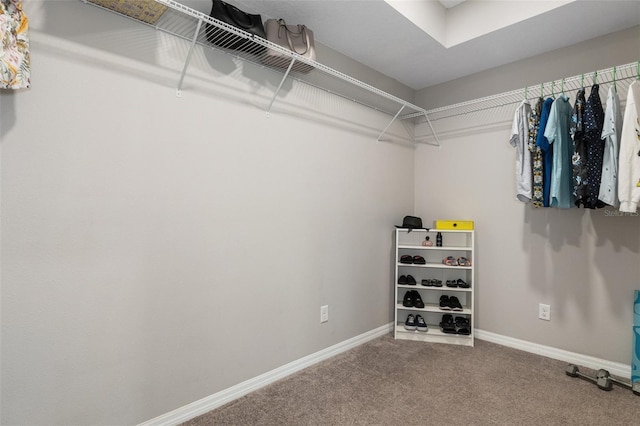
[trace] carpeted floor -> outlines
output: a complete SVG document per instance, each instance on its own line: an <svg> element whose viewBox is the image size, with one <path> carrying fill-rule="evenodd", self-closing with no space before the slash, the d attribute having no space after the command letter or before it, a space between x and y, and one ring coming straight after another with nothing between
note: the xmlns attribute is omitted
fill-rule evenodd
<svg viewBox="0 0 640 426"><path fill-rule="evenodd" d="M607 392L584 380L567 376L564 372L566 363L475 339L475 348L448 345L395 340L389 335L374 340L309 368L185 423L186 426L217 425L524 425L640 425L640 397L628 390L617 386Z"/></svg>

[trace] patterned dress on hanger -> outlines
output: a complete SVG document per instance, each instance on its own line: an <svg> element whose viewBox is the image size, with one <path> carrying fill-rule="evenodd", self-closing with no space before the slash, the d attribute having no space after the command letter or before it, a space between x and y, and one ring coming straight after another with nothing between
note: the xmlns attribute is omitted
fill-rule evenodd
<svg viewBox="0 0 640 426"><path fill-rule="evenodd" d="M573 173L573 191L576 206L586 205L587 189L587 150L586 143L584 139L584 120L585 89L581 88L577 93L573 111L572 120L571 133L574 145L574 153L572 157Z"/></svg>
<svg viewBox="0 0 640 426"><path fill-rule="evenodd" d="M584 138L587 148L587 190L585 207L592 209L605 207L605 203L598 199L602 170L605 141L601 138L604 121L604 112L599 94L599 84L593 84L590 95L585 106L584 117Z"/></svg>
<svg viewBox="0 0 640 426"><path fill-rule="evenodd" d="M540 121L544 99L540 97L537 102L531 113L529 123L529 140L528 147L532 156L533 193L532 198L533 206L537 208L543 207L543 154L541 149L536 144L537 137L539 129Z"/></svg>
<svg viewBox="0 0 640 426"><path fill-rule="evenodd" d="M0 0L0 89L17 89L28 88L30 85L30 59L28 29L28 20L22 9L22 0Z"/></svg>

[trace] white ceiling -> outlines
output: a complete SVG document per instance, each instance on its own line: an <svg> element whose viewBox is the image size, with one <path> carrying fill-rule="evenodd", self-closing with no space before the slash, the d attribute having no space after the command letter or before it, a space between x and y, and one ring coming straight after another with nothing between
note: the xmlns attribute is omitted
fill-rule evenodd
<svg viewBox="0 0 640 426"><path fill-rule="evenodd" d="M504 1L470 0L464 1L432 0L227 0L246 11L262 14L263 18L283 18L290 24L303 23L313 30L317 41L354 59L417 90L624 29L640 24L640 1L593 0L535 1L520 0ZM210 7L209 1L199 11Z"/></svg>

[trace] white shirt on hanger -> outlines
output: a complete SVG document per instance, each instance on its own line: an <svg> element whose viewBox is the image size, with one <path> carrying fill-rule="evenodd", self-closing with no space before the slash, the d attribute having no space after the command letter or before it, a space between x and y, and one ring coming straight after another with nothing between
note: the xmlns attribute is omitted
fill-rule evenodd
<svg viewBox="0 0 640 426"><path fill-rule="evenodd" d="M528 148L529 132L529 120L531 113L531 107L527 100L524 100L517 109L514 116L510 140L510 145L516 148L516 173L517 199L525 203L531 202L533 193L532 172L531 153Z"/></svg>
<svg viewBox="0 0 640 426"><path fill-rule="evenodd" d="M611 206L617 207L619 203L618 198L618 185L617 181L618 165L618 154L619 138L622 125L622 119L620 107L620 100L616 90L615 86L610 86L608 92L603 130L601 136L605 141L605 145L601 178L601 183L599 191L598 199Z"/></svg>
<svg viewBox="0 0 640 426"><path fill-rule="evenodd" d="M635 213L640 199L640 118L640 80L636 80L629 87L628 91L621 135L619 161L618 186L618 194L620 202L619 211L624 212Z"/></svg>

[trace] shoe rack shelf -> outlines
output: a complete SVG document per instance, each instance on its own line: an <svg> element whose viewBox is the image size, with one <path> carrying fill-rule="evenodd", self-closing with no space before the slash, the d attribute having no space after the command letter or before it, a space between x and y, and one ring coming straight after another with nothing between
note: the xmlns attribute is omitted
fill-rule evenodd
<svg viewBox="0 0 640 426"><path fill-rule="evenodd" d="M475 276L474 241L475 235L473 230L417 230L395 229L395 269L394 277L395 301L394 335L395 339L474 346L474 308ZM451 315L454 320L459 317L468 320L469 334L445 333L441 327L444 315ZM405 324L409 315L422 316L427 325L427 331L407 330ZM442 296L457 297L463 309L455 311L441 308L440 301ZM425 307L407 306L403 304L407 292L417 292ZM449 256L456 258L465 257L471 261L471 266L452 266L442 263ZM421 257L425 259L425 264L401 263L402 256ZM447 281L463 280L470 288L448 287ZM416 281L415 285L399 283L401 276L407 277L411 275ZM435 247L437 232L442 233L443 247ZM421 244L428 235L434 246L426 247Z"/></svg>
<svg viewBox="0 0 640 426"><path fill-rule="evenodd" d="M157 3L167 7L158 20L152 24L143 21L93 3L89 0L80 0L91 5L136 21L141 24L153 27L157 30L187 41L190 45L177 85L177 92L179 97L194 49L197 45L230 55L239 60L274 69L282 74L282 79L265 108L268 115L285 81L289 78L293 79L384 113L390 117L390 121L382 131L376 140L381 141L395 120L413 123L416 118L424 117L438 146L439 141L425 109L311 59L211 17L207 14L189 7L175 0L153 0ZM268 62L267 50L280 53L283 58L275 65ZM239 49L227 49L233 39L235 44L238 39L243 40ZM296 71L295 64L312 70L308 72ZM409 134L410 138L416 143L415 135ZM207 8L212 7L209 1Z"/></svg>

